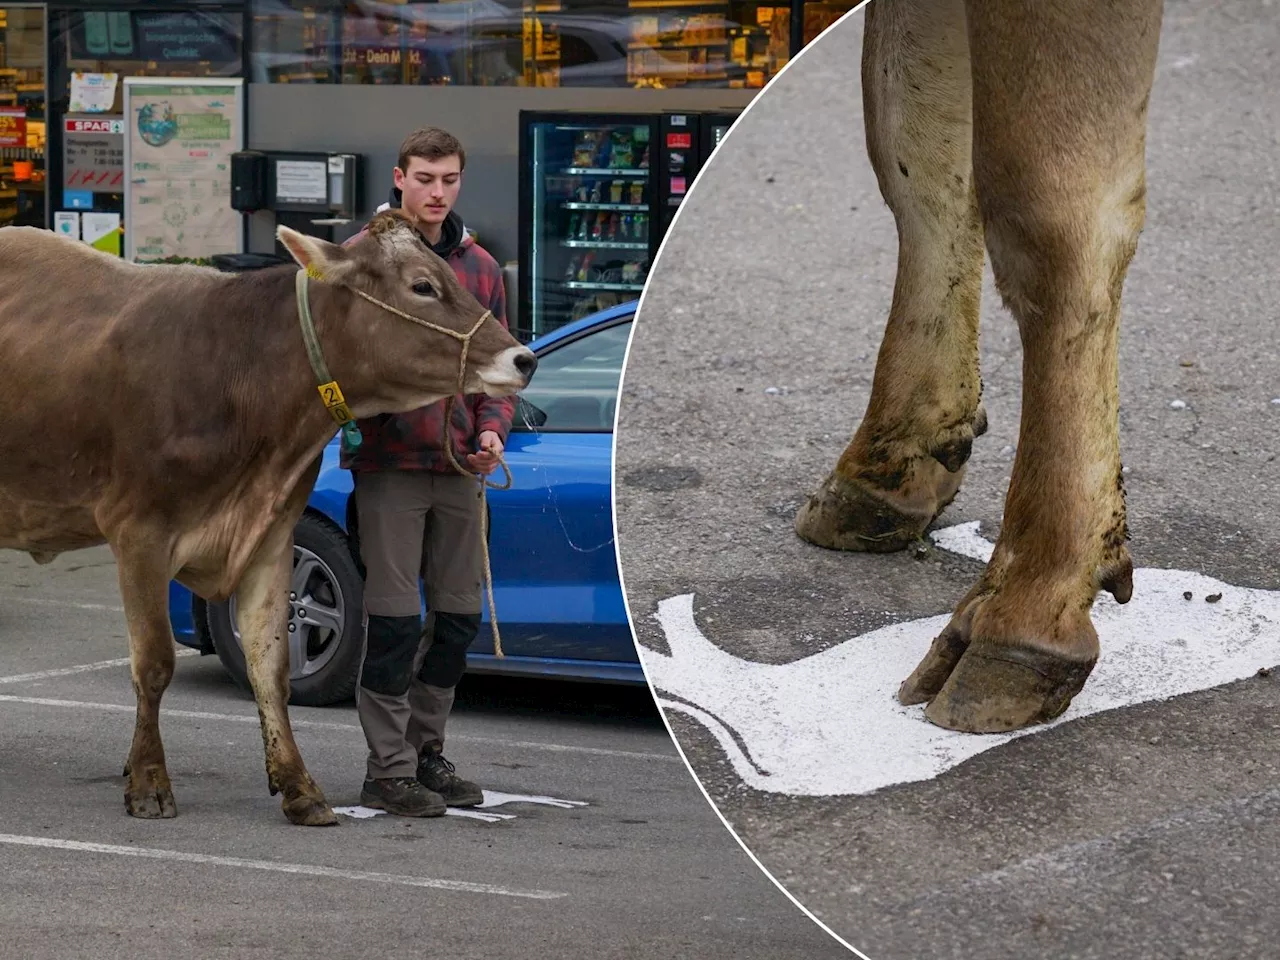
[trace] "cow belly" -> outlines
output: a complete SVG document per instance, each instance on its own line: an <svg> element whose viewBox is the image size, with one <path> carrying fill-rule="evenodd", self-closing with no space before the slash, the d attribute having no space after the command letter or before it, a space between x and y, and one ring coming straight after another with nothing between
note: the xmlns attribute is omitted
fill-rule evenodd
<svg viewBox="0 0 1280 960"><path fill-rule="evenodd" d="M59 554L100 545L106 541L91 510L81 506L54 505L17 498L0 490L0 548L22 550L31 554L44 563Z"/></svg>

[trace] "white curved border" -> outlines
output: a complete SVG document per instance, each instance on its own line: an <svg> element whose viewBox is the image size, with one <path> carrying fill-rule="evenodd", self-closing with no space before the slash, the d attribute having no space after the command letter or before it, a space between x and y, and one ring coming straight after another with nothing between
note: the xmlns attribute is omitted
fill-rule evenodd
<svg viewBox="0 0 1280 960"><path fill-rule="evenodd" d="M705 171L721 148L727 143L740 122L767 94L769 89L811 49L846 20L863 9L871 0L862 0L806 45L777 72L742 111L701 167L663 237L641 293L623 361L614 420L611 462L611 503L615 550L615 562L636 652L649 689L671 740L694 782L717 817L757 868L807 917L835 940L862 960L871 960L817 917L788 890L759 860L720 811L690 764L662 706L667 700L659 696L645 664L643 648L636 635L634 617L626 590L621 560L622 542L618 534L617 516L617 468L618 426L623 405L623 393L631 348L641 317L650 282L657 272L663 252ZM676 704L669 704L678 709L688 709Z"/></svg>

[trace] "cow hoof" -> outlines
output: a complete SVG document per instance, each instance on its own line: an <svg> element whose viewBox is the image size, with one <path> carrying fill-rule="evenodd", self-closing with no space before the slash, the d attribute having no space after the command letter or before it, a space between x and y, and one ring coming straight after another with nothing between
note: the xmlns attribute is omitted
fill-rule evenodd
<svg viewBox="0 0 1280 960"><path fill-rule="evenodd" d="M913 494L905 488L899 491L881 491L862 481L849 478L838 468L832 471L817 491L810 495L797 514L794 531L803 539L818 546L843 551L881 553L898 551L919 540L929 525L951 502L958 492L965 471L948 472L931 459L920 459L914 472L927 480L928 494Z"/></svg>
<svg viewBox="0 0 1280 960"><path fill-rule="evenodd" d="M130 816L142 819L168 819L177 817L176 803L171 789L167 787L158 787L143 791L126 790L125 799L126 809Z"/></svg>
<svg viewBox="0 0 1280 960"><path fill-rule="evenodd" d="M938 694L967 649L968 643L964 633L953 623L947 626L933 642L930 649L909 677L901 684L897 695L900 703L908 706L928 702Z"/></svg>
<svg viewBox="0 0 1280 960"><path fill-rule="evenodd" d="M301 795L291 801L287 800L282 803L282 808L289 821L295 825L312 826L330 826L338 824L338 818L323 797Z"/></svg>
<svg viewBox="0 0 1280 960"><path fill-rule="evenodd" d="M969 733L1004 733L1051 721L1062 715L1082 688L1093 670L1097 658L1074 660L1036 648L974 644L964 652L923 713L929 721L940 727Z"/></svg>

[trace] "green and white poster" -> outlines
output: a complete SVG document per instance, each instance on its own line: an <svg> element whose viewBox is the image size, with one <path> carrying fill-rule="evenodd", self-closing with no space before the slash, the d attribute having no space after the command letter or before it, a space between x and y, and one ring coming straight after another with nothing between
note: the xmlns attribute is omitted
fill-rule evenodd
<svg viewBox="0 0 1280 960"><path fill-rule="evenodd" d="M243 79L213 78L182 82L167 78L128 78L124 80L125 146L125 257L136 262L174 257L208 257L215 254L243 252L243 216L230 206L230 155L243 147Z"/></svg>

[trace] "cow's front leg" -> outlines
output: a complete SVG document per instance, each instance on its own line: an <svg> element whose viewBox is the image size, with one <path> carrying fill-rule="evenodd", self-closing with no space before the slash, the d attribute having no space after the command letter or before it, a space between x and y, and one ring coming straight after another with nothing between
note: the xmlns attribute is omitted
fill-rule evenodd
<svg viewBox="0 0 1280 960"><path fill-rule="evenodd" d="M172 678L175 661L175 642L168 616L168 545L160 538L129 531L112 543L117 562L118 575L129 635L131 676L136 700L135 728L130 751L124 768L126 809L131 816L147 819L172 818L178 814L167 769L158 721L161 698Z"/></svg>
<svg viewBox="0 0 1280 960"><path fill-rule="evenodd" d="M1001 732L1051 720L1066 710L1089 676L1101 651L1089 612L1100 587L1126 603L1133 589L1118 438L1118 335L1122 285L1145 215L1144 129L1160 24L1159 0L1125 5L1069 0L1053 4L972 3L969 10L974 59L975 174L996 283L1018 323L1024 352L1023 397L1019 444L1001 531L986 571L898 695L905 704L930 701L925 715L937 725L971 732Z"/></svg>
<svg viewBox="0 0 1280 960"><path fill-rule="evenodd" d="M320 789L306 769L292 733L287 712L289 692L288 599L293 551L292 523L276 523L243 574L236 592L237 619L248 673L258 707L270 793L282 795L282 808L289 821L302 825L334 825L338 821Z"/></svg>
<svg viewBox="0 0 1280 960"><path fill-rule="evenodd" d="M878 0L867 7L862 72L867 146L882 195L894 215L899 239L898 265L892 302L864 418L828 476L800 509L795 527L800 537L824 547L858 551L892 551L918 538L957 494L974 438L985 431L978 357L978 329L983 259L983 238L971 178L971 85L962 0L910 4L904 0Z"/></svg>

